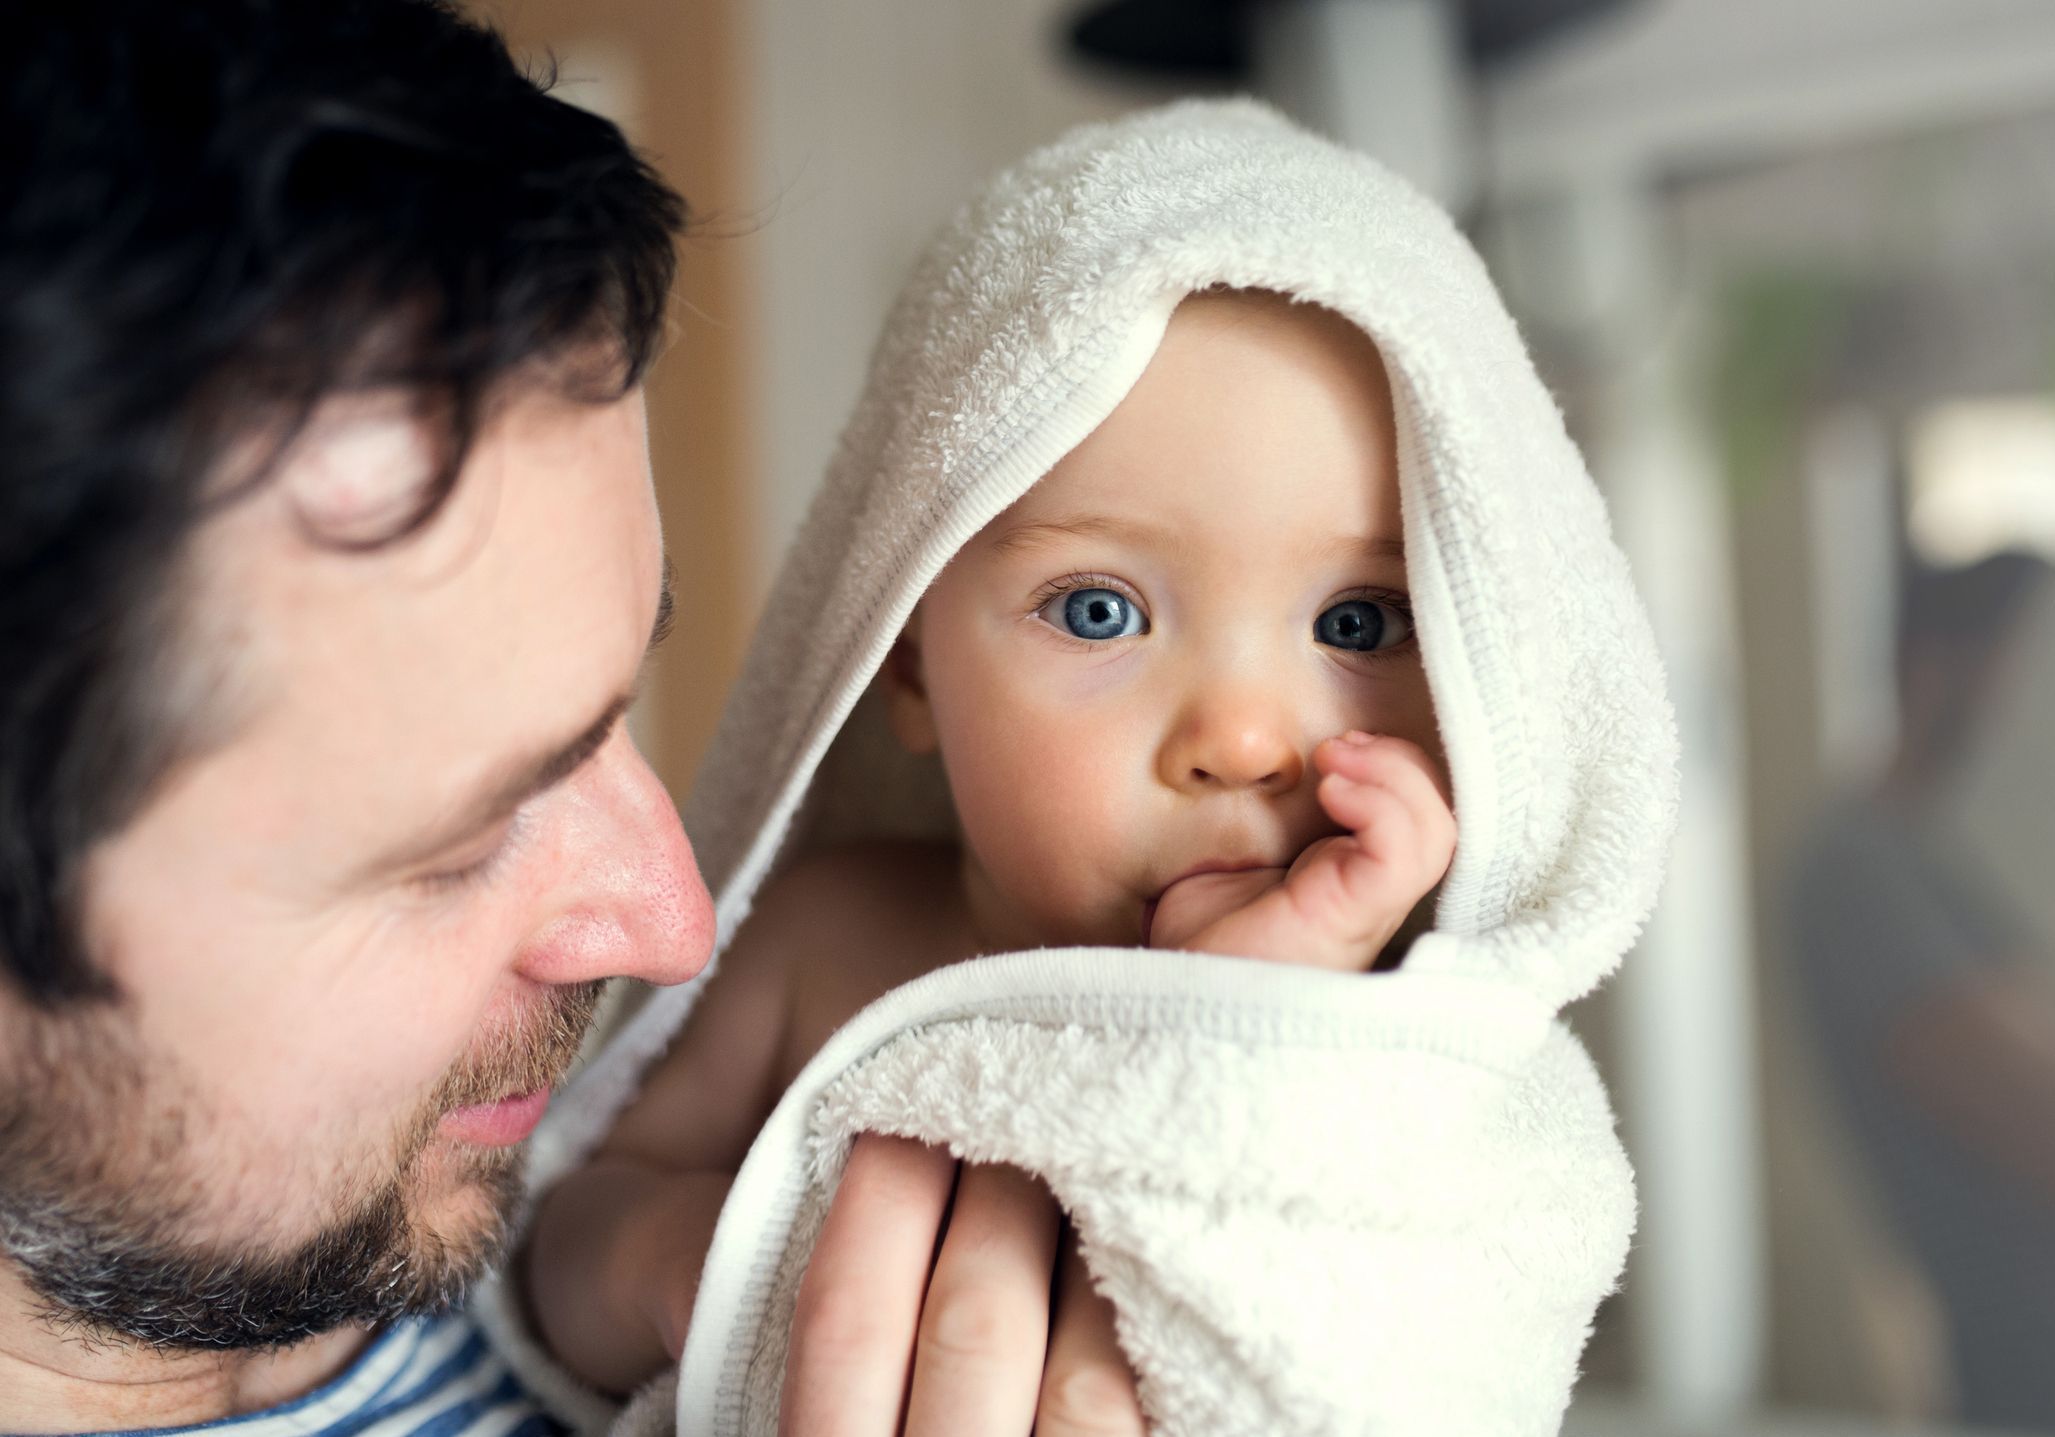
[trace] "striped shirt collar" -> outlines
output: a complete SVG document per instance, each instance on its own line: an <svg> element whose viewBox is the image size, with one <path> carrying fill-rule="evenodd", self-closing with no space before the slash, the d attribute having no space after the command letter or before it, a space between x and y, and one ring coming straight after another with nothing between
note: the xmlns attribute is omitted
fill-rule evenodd
<svg viewBox="0 0 2055 1437"><path fill-rule="evenodd" d="M167 1437L203 1433L211 1437L560 1437L564 1430L520 1384L474 1323L459 1314L436 1318L417 1318L395 1323L379 1334L345 1371L323 1386L288 1403L216 1422L175 1427L96 1434L100 1437Z"/></svg>

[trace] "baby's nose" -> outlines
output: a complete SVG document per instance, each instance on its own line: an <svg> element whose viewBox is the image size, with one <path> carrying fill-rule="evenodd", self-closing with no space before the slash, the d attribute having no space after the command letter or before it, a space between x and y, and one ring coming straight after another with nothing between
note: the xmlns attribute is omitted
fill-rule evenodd
<svg viewBox="0 0 2055 1437"><path fill-rule="evenodd" d="M1175 726L1159 756L1159 777L1169 786L1186 791L1255 789L1272 795L1290 792L1300 784L1306 770L1296 724L1275 697L1253 690L1240 692L1217 692L1194 704Z"/></svg>

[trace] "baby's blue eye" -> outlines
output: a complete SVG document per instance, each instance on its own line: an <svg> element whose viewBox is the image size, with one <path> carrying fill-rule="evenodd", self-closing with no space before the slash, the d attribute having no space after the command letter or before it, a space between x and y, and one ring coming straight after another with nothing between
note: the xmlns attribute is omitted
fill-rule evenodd
<svg viewBox="0 0 2055 1437"><path fill-rule="evenodd" d="M1138 607L1127 597L1113 590L1095 587L1073 590L1059 597L1047 607L1060 611L1060 619L1051 621L1072 635L1084 640L1101 641L1146 633L1146 623Z"/></svg>
<svg viewBox="0 0 2055 1437"><path fill-rule="evenodd" d="M1315 622L1316 642L1348 651L1369 652L1388 648L1404 641L1413 632L1410 617L1391 605L1358 598L1335 604L1320 614Z"/></svg>

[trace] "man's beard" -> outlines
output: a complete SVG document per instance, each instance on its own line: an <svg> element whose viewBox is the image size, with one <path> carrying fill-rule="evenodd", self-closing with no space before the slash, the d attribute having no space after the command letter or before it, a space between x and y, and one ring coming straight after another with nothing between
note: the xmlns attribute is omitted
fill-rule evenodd
<svg viewBox="0 0 2055 1437"><path fill-rule="evenodd" d="M521 1195L522 1147L462 1149L447 1170L482 1191L486 1215L461 1232L427 1231L410 1208L409 1192L442 1117L453 1110L557 1085L569 1067L591 1022L602 984L548 989L548 1007L539 1018L489 1034L481 1048L453 1065L388 1152L371 1155L384 1177L365 1191L335 1195L334 1217L316 1233L284 1253L240 1250L221 1242L197 1242L182 1232L194 1217L186 1112L144 1116L144 1064L120 1017L104 1013L31 1018L30 1042L19 1044L0 1087L0 1258L12 1262L40 1303L44 1320L90 1341L130 1342L158 1349L252 1349L281 1347L335 1329L448 1310L505 1252Z"/></svg>

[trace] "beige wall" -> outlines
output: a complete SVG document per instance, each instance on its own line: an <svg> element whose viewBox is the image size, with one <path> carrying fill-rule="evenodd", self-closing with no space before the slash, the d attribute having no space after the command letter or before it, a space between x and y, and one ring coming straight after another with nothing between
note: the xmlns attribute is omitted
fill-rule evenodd
<svg viewBox="0 0 2055 1437"><path fill-rule="evenodd" d="M760 420L766 472L757 550L772 568L803 511L856 397L884 314L928 236L986 177L1077 123L1116 114L1165 93L1068 65L1060 57L1060 31L1075 0L749 0L755 42L750 165L763 276Z"/></svg>
<svg viewBox="0 0 2055 1437"><path fill-rule="evenodd" d="M685 240L669 345L649 383L651 449L669 554L677 569L678 628L652 669L635 724L652 763L680 798L715 725L727 685L740 659L759 579L752 539L761 466L753 416L760 318L754 256L749 244L719 237L725 218L741 207L745 187L749 69L739 0L489 0L477 9L504 30L518 54L553 54L560 68L562 94L614 118L686 197L699 232Z"/></svg>

